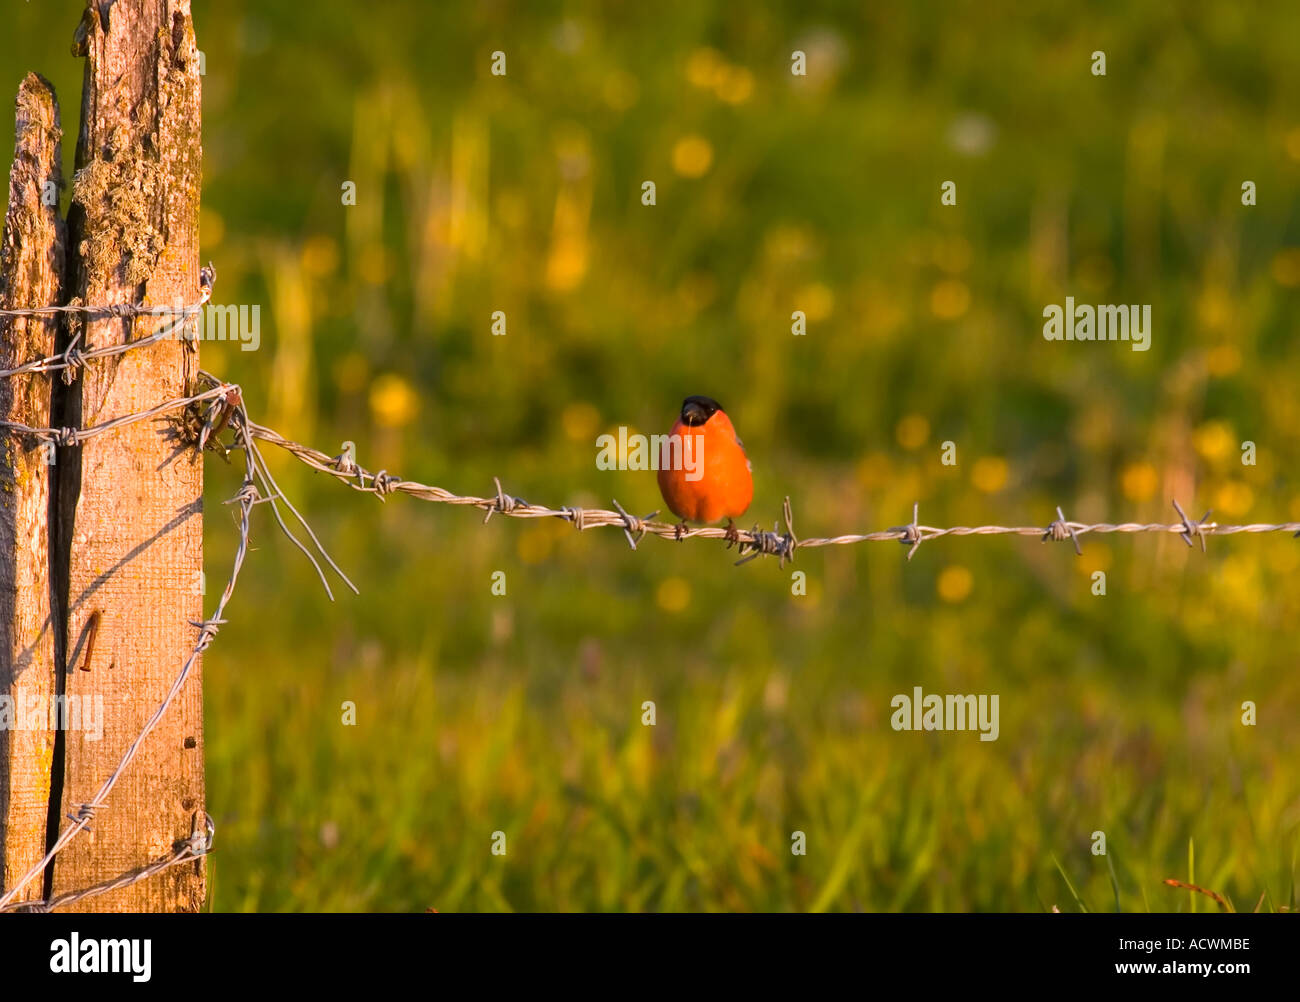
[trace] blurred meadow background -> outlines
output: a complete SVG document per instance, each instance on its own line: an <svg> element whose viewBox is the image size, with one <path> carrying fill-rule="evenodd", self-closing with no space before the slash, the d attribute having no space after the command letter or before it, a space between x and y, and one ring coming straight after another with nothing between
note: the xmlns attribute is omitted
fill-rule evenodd
<svg viewBox="0 0 1300 1002"><path fill-rule="evenodd" d="M218 266L217 302L261 305L261 350L205 343L203 366L243 385L253 419L332 454L352 439L361 463L468 495L506 491L545 504L662 509L653 473L597 471L595 438L604 431L666 432L688 393L723 401L755 465L756 500L742 524L771 528L788 493L803 536L888 528L909 521L914 500L926 525L1045 524L1053 519L1173 521L1172 499L1224 522L1300 520L1297 308L1300 292L1300 7L1194 3L1143 10L1117 3L1030 13L1011 3L914 4L296 3L195 4L205 74L203 256ZM263 509L229 622L204 660L209 809L218 825L210 901L214 910L1207 910L1213 903L1162 884L1172 876L1226 893L1238 910L1294 908L1300 811L1299 542L1284 534L1211 539L1207 555L1174 537L1086 536L1081 560L1064 544L1014 538L938 539L915 554L888 542L802 551L793 569L764 558L737 568L720 543L647 541L633 554L619 531L478 516L473 510L359 496L268 450L277 477L362 592L332 602ZM82 4L6 2L0 44L3 93L35 69L57 84L71 170L83 65L68 52ZM1000 694L1001 737L892 731L890 698L913 690ZM1045 342L1042 308L1076 302L1152 304L1153 347ZM230 508L240 471L208 460L207 580L224 582L237 536ZM494 310L507 312L508 336L490 336ZM1257 183L1258 206L1241 205L1242 181ZM493 50L506 52L507 76L489 74ZM958 205L939 205L945 180L957 182ZM792 311L807 313L807 336L791 336ZM793 50L807 53L807 76L790 74ZM790 855L793 831L807 833L807 856ZM1106 52L1107 76L1090 74L1092 51ZM957 444L957 466L939 464L943 441ZM656 181L657 205L641 205L642 181ZM644 700L657 703L657 726L641 726ZM1258 726L1241 725L1245 700L1258 704ZM1106 832L1108 856L1091 854L1092 832ZM807 596L792 595L792 571L807 573ZM491 595L492 572L506 572L507 596ZM357 726L341 726L343 701L355 701ZM508 855L489 853L496 830L507 833Z"/></svg>

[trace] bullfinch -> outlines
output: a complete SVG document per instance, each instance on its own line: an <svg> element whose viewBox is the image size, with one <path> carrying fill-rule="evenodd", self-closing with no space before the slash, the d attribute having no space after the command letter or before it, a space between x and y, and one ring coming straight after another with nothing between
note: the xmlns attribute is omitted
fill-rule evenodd
<svg viewBox="0 0 1300 1002"><path fill-rule="evenodd" d="M682 521L677 527L678 540L689 522L706 524L726 518L729 544L739 539L733 522L749 508L753 495L752 466L730 419L716 400L703 396L689 396L682 404L680 413L661 452L658 473L660 491L669 509Z"/></svg>

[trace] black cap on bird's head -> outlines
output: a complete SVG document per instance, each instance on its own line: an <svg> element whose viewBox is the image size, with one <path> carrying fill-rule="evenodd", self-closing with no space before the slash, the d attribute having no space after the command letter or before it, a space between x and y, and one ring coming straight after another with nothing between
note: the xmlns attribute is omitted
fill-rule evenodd
<svg viewBox="0 0 1300 1002"><path fill-rule="evenodd" d="M688 426L697 426L705 424L714 413L722 409L721 405L711 398L704 396L690 396L683 401L680 420Z"/></svg>

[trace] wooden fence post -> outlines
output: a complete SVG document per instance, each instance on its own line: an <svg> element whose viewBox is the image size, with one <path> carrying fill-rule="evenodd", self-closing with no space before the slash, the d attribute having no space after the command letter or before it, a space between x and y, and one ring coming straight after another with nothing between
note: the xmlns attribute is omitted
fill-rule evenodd
<svg viewBox="0 0 1300 1002"><path fill-rule="evenodd" d="M5 535L31 530L40 498L32 488L22 495L25 508L0 518L0 575L0 651L7 667L0 680L42 683L37 652L25 664L15 657L53 632L54 689L82 709L80 726L55 730L52 768L42 757L41 738L10 738L0 757L0 789L10 790L3 814L6 881L34 862L83 803L90 802L166 695L196 641L202 616L202 461L197 449L177 436L176 415L161 415L57 451L49 532L52 629L41 633L39 596L26 590L23 575L38 576L39 552L12 567L25 542ZM74 47L86 60L80 129L68 222L66 290L87 306L138 302L169 308L199 300L198 223L201 171L199 64L188 0L89 0ZM199 666L84 831L71 841L24 896L75 892L170 854L204 810L201 674ZM197 344L167 338L147 347L89 362L70 385L49 373L15 386L0 402L34 416L44 403L38 390L17 398L23 386L52 385L51 419L27 424L87 428L191 393L198 370ZM206 898L202 858L71 906L88 911L197 911ZM52 294L37 266L55 253L58 228L44 215L18 216L14 231L24 243L14 268L26 267L25 285L5 295L36 298L16 306L44 304ZM63 324L58 349L80 334L80 348L119 344L151 334L170 319L162 316L99 319L77 316ZM46 157L49 138L21 128L24 95L34 114L48 116L54 100L29 79L20 98L19 157ZM50 325L16 325L27 341L5 347L21 361L49 351L38 342ZM30 801L47 784L48 818L34 847ZM29 456L5 462L8 477L30 476ZM91 725L102 704L102 734Z"/></svg>
<svg viewBox="0 0 1300 1002"><path fill-rule="evenodd" d="M58 539L67 574L67 692L104 696L104 737L96 741L83 731L66 733L61 819L92 797L164 697L194 645L202 607L202 458L196 450L178 439L169 416L124 427L60 454ZM121 0L109 5L91 1L76 38L86 63L69 232L74 291L86 304L141 302L160 307L196 302L199 294L198 219L201 177L199 64L188 0ZM165 855L191 832L193 815L204 810L201 672L198 668L100 810L89 831L72 842L53 862L52 894L76 890ZM169 338L149 347L89 364L66 396L63 425L85 426L139 411L188 393L198 370L197 344ZM202 859L120 890L81 901L76 907L98 911L198 911L206 897ZM93 321L85 324L85 345L117 343L154 332L163 317ZM90 621L99 613L92 662L81 671Z"/></svg>
<svg viewBox="0 0 1300 1002"><path fill-rule="evenodd" d="M49 529L50 471L47 449L6 436L0 439L0 700L8 700L0 709L0 889L8 888L44 856L56 733L48 723L48 708L56 690L55 630L49 582ZM61 304L65 257L65 227L58 208L62 185L60 113L52 87L33 72L21 83L16 103L16 138L0 261L0 308L23 308ZM0 379L0 419L43 428L50 425L50 374L36 373ZM54 352L58 320L51 318L18 318L0 323L0 369L9 369ZM41 898L42 883L34 880L18 895L18 900ZM45 719L31 715L33 705Z"/></svg>

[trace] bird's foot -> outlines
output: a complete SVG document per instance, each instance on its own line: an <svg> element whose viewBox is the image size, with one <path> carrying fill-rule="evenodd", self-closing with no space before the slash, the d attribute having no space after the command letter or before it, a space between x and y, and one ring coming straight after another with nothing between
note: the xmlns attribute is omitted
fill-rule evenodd
<svg viewBox="0 0 1300 1002"><path fill-rule="evenodd" d="M681 541L683 537L683 533L689 529L688 524L684 518L675 528L675 535L674 537L676 541Z"/></svg>
<svg viewBox="0 0 1300 1002"><path fill-rule="evenodd" d="M734 519L729 519L725 530L724 539L727 540L727 548L730 549L732 545L740 543L740 535L734 524Z"/></svg>

